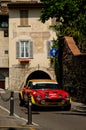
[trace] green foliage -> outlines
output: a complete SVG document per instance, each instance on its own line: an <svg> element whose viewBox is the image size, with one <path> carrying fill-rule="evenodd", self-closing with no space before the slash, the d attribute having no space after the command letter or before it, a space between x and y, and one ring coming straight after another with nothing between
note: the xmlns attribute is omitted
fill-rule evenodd
<svg viewBox="0 0 86 130"><path fill-rule="evenodd" d="M65 36L63 35L70 36L71 36L77 41L78 47L80 43L81 46L81 42L83 45L83 41L86 41L86 3L85 5L86 0L40 0L43 2L44 6L42 9L40 19L43 23L47 21L49 18L53 18L56 17L57 21L55 26L54 27L55 30L57 34L58 37L60 35ZM83 47L79 49L82 49L81 51L83 51L83 48ZM86 51L86 47L84 50Z"/></svg>
<svg viewBox="0 0 86 130"><path fill-rule="evenodd" d="M62 85L62 62L61 64L62 58L62 43L59 39L59 37L64 36L70 36L74 38L78 46L82 52L86 52L86 0L41 0L43 3L44 7L42 9L41 13L40 20L44 23L51 18L56 18L56 24L52 26L52 29L56 32L57 36L57 41L58 42L54 41L54 47L59 48L59 56L56 56L54 59L54 67L56 75L56 78L61 85Z"/></svg>

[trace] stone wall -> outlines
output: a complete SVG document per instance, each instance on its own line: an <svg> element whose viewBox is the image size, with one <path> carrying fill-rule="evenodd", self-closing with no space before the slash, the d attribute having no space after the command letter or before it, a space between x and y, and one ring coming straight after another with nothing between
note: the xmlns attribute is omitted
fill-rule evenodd
<svg viewBox="0 0 86 130"><path fill-rule="evenodd" d="M86 91L86 54L82 54L82 53L78 55L74 55L73 53L73 49L72 51L69 45L68 47L68 43L67 45L64 39L63 55L62 64L63 62L63 85L64 89L65 89L70 92L71 96L76 99L78 99L78 101L81 101L86 103L86 93L85 95ZM73 43L72 44L73 46Z"/></svg>

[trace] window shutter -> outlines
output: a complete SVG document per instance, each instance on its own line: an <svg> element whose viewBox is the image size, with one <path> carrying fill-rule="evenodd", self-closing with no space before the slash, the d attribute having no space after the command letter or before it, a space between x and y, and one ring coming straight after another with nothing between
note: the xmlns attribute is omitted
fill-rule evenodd
<svg viewBox="0 0 86 130"><path fill-rule="evenodd" d="M33 43L34 42L30 41L30 58L33 58Z"/></svg>
<svg viewBox="0 0 86 130"><path fill-rule="evenodd" d="M28 25L28 10L21 10L20 13L20 25L24 26Z"/></svg>
<svg viewBox="0 0 86 130"><path fill-rule="evenodd" d="M19 55L20 50L19 46L19 42L16 42L16 58L17 58L21 57Z"/></svg>

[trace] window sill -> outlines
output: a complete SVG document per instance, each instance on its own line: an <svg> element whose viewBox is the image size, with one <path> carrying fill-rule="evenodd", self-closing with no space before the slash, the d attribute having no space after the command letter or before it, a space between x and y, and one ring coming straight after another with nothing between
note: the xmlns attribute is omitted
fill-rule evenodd
<svg viewBox="0 0 86 130"><path fill-rule="evenodd" d="M19 62L22 63L29 63L30 61L30 59L19 59Z"/></svg>
<svg viewBox="0 0 86 130"><path fill-rule="evenodd" d="M17 27L31 27L31 25L20 25Z"/></svg>

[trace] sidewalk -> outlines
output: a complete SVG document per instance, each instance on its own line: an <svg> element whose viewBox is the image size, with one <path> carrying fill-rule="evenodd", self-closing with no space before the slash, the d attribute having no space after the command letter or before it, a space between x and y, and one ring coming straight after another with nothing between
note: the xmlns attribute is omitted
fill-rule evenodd
<svg viewBox="0 0 86 130"><path fill-rule="evenodd" d="M37 126L33 124L27 123L28 121L21 117L17 117L19 116L15 114L14 115L10 115L10 112L6 109L4 107L0 106L0 130L39 130L39 126ZM6 91L0 88L0 94L6 94Z"/></svg>
<svg viewBox="0 0 86 130"><path fill-rule="evenodd" d="M86 105L82 103L72 101L72 110L75 111L79 112L84 113L86 114Z"/></svg>
<svg viewBox="0 0 86 130"><path fill-rule="evenodd" d="M34 128L36 127L32 125L28 125L27 122L20 118L18 118L14 116L10 116L9 113L1 108L0 109L0 130L38 130Z"/></svg>

